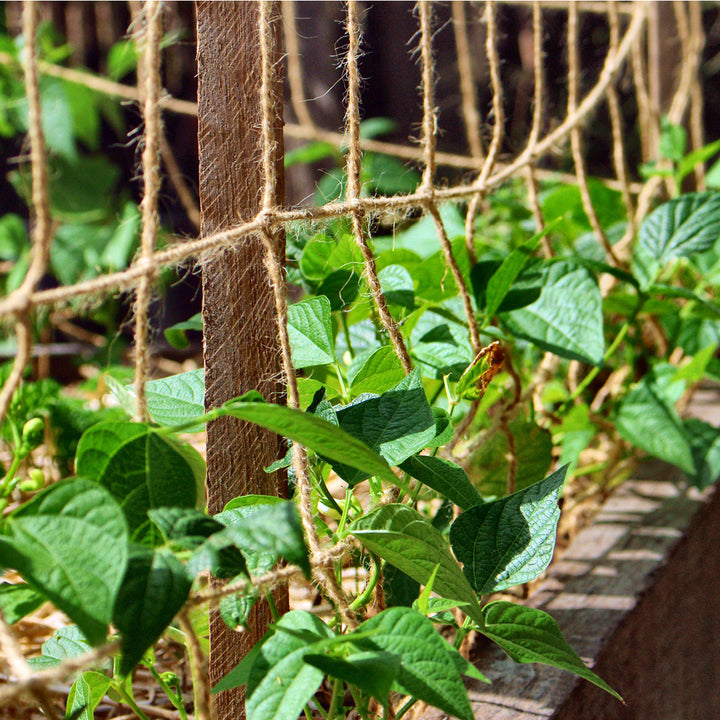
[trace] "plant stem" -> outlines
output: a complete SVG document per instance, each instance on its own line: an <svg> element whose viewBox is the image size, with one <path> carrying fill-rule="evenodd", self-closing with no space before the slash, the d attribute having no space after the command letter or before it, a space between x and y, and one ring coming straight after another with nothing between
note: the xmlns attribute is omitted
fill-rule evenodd
<svg viewBox="0 0 720 720"><path fill-rule="evenodd" d="M265 596L269 606L274 623L280 621L280 615L277 608L274 597L272 592L268 592Z"/></svg>
<svg viewBox="0 0 720 720"><path fill-rule="evenodd" d="M395 720L400 720L411 708L417 701L417 698L411 697L400 709L395 715Z"/></svg>
<svg viewBox="0 0 720 720"><path fill-rule="evenodd" d="M348 516L352 497L352 490L349 486L346 491L345 502L343 507L341 516L336 533L337 538L341 538L344 531Z"/></svg>
<svg viewBox="0 0 720 720"><path fill-rule="evenodd" d="M352 697L355 704L355 709L360 716L361 720L368 720L367 705L367 701L360 702L364 699L358 695L358 693L353 685L349 683L348 687Z"/></svg>
<svg viewBox="0 0 720 720"><path fill-rule="evenodd" d="M333 682L333 687L331 699L327 715L327 720L334 720L339 709L338 704L342 705L342 691L344 684L341 679L336 678Z"/></svg>
<svg viewBox="0 0 720 720"><path fill-rule="evenodd" d="M182 696L179 692L175 692L162 677L153 666L149 666L150 671L154 678L175 708L178 710L181 720L187 720L187 715L182 698Z"/></svg>
<svg viewBox="0 0 720 720"><path fill-rule="evenodd" d="M380 562L373 554L374 571L362 593L355 598L350 604L350 611L356 611L360 608L365 606L369 601L380 577Z"/></svg>
<svg viewBox="0 0 720 720"><path fill-rule="evenodd" d="M7 472L0 483L0 496L5 497L9 495L15 485L11 482L24 457L17 453L15 453L11 464Z"/></svg>
<svg viewBox="0 0 720 720"><path fill-rule="evenodd" d="M352 345L347 318L346 310L342 310L340 313L341 323L347 347L348 351L352 359L356 356Z"/></svg>
<svg viewBox="0 0 720 720"><path fill-rule="evenodd" d="M348 391L343 378L342 375L339 364L337 362L333 364L340 387L341 393L344 400L348 400L349 398Z"/></svg>
<svg viewBox="0 0 720 720"><path fill-rule="evenodd" d="M122 697L125 702L138 717L142 720L150 720L150 719L137 704L132 696L125 688L122 683L123 682L114 681L114 688L118 694Z"/></svg>
<svg viewBox="0 0 720 720"><path fill-rule="evenodd" d="M593 381L600 371L602 365L597 365L589 372L564 404L566 405L578 398L588 386ZM622 326L613 342L604 354L603 361L604 365L617 349L624 339L630 327L630 323L628 319Z"/></svg>

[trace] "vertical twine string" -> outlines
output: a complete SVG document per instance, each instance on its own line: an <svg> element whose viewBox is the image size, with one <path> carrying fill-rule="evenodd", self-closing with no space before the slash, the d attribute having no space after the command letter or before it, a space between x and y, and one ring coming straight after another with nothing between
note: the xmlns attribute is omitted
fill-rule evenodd
<svg viewBox="0 0 720 720"><path fill-rule="evenodd" d="M682 3L675 0L673 6L678 28L678 34L681 40L683 57L690 59L695 58L699 60L704 38L701 20L700 10L696 2ZM689 124L692 150L696 150L702 147L703 143L702 108L703 97L699 74L699 63L695 62L693 71L690 81L690 111ZM704 189L704 163L698 163L694 169L697 189Z"/></svg>
<svg viewBox="0 0 720 720"><path fill-rule="evenodd" d="M495 166L500 150L504 134L504 117L502 85L500 75L500 61L497 49L497 38L496 7L495 0L486 0L485 18L487 27L486 50L493 94L493 133L487 156L478 177L477 183L481 186L485 184ZM466 219L465 232L465 244L471 262L476 262L476 257L473 240L475 218L485 196L483 191L474 196L469 204Z"/></svg>
<svg viewBox="0 0 720 720"><path fill-rule="evenodd" d="M702 47L692 43L688 49L688 54L684 55L678 85L674 94L667 116L669 122L673 124L679 124L682 120L690 100L692 83L699 66ZM663 178L655 176L650 178L645 184L636 201L635 221L637 226L648 213L655 198L663 183ZM628 251L633 241L633 237L625 237L616 246L619 253ZM638 12L643 12L643 6L639 5Z"/></svg>
<svg viewBox="0 0 720 720"><path fill-rule="evenodd" d="M478 101L472 69L471 59L467 29L467 18L464 1L454 0L452 4L453 20L462 103L462 110L468 145L472 157L479 162L483 160L484 154L482 140L480 115L477 107ZM472 197L468 205L465 223L465 244L471 264L475 264L477 260L474 244L474 222L483 200L483 193L478 193Z"/></svg>
<svg viewBox="0 0 720 720"><path fill-rule="evenodd" d="M594 209L588 185L582 147L582 138L579 125L575 125L570 132L571 148L583 207L593 230L600 242L611 264L616 266L620 264ZM578 23L578 13L576 0L570 0L568 13L568 116L577 112L578 99L579 74Z"/></svg>
<svg viewBox="0 0 720 720"><path fill-rule="evenodd" d="M487 26L486 51L489 65L493 96L493 114L494 118L493 134L486 160L479 177L479 183L484 185L494 168L501 146L504 135L504 124L505 120L503 106L503 96L500 72L500 61L497 49L497 37L496 4L495 0L486 0L486 10L485 15Z"/></svg>
<svg viewBox="0 0 720 720"><path fill-rule="evenodd" d="M644 162L651 161L653 152L653 116L651 109L648 87L646 81L646 65L643 55L644 42L638 41L633 44L631 49L633 80L638 110L637 124L641 143L641 157Z"/></svg>
<svg viewBox="0 0 720 720"><path fill-rule="evenodd" d="M612 129L613 147L613 159L617 177L621 184L621 191L628 218L629 226L628 230L635 231L634 216L634 204L630 193L624 146L622 120L618 94L614 84L610 83L607 88L606 93ZM616 0L609 0L608 5L608 17L610 32L608 53L617 54L620 38L619 21Z"/></svg>
<svg viewBox="0 0 720 720"><path fill-rule="evenodd" d="M693 78L691 93L690 126L692 145L694 149L700 149L704 144L703 113L704 98L699 66ZM705 39L703 27L700 2L694 1L689 4L691 51L696 54L700 61ZM696 164L695 170L696 190L705 190L705 162Z"/></svg>
<svg viewBox="0 0 720 720"><path fill-rule="evenodd" d="M207 660L193 627L187 609L183 609L176 617L181 630L184 634L186 641L190 664L195 712L195 720L214 720L214 707L210 700L210 691L207 667Z"/></svg>
<svg viewBox="0 0 720 720"><path fill-rule="evenodd" d="M425 167L422 184L426 197L423 203L424 208L432 217L446 262L458 287L459 293L462 299L472 346L475 355L481 351L482 345L472 303L465 280L454 256L451 243L444 227L437 205L434 200L434 189L433 184L436 165L435 153L436 149L437 113L434 101L434 63L432 49L432 12L431 3L427 0L423 0L418 4L420 16L420 32L422 75L423 115L422 125L423 129L422 146L424 150Z"/></svg>
<svg viewBox="0 0 720 720"><path fill-rule="evenodd" d="M284 35L287 63L287 75L290 92L290 102L298 122L309 128L313 128L314 124L305 101L305 96L303 86L298 37L295 15L296 3L292 0L285 0L281 3L284 31Z"/></svg>
<svg viewBox="0 0 720 720"><path fill-rule="evenodd" d="M50 214L45 141L42 129L36 50L37 4L26 0L23 4L23 33L25 40L25 90L28 103L28 132L30 151L32 194L31 198L34 221L32 232L32 254L29 268L21 284L13 294L17 301L15 332L17 343L17 351L11 372L0 393L0 422L5 416L15 391L20 385L23 372L30 359L32 344L32 331L29 317L31 296L46 269L52 236L52 220Z"/></svg>
<svg viewBox="0 0 720 720"><path fill-rule="evenodd" d="M537 233L543 230L545 223L539 201L538 184L535 171L535 150L540 132L542 117L544 90L544 70L542 46L543 32L542 12L539 0L533 0L533 61L534 83L534 100L532 124L526 150L530 160L526 168L525 177L529 203L533 214ZM554 253L548 237L544 236L541 241L543 249L543 253L546 258L552 257Z"/></svg>
<svg viewBox="0 0 720 720"><path fill-rule="evenodd" d="M264 176L263 207L267 220L261 234L265 248L265 262L273 290L280 342L282 362L288 390L287 405L293 408L299 408L299 396L296 376L292 360L287 324L287 298L283 247L277 230L272 228L271 219L276 206L277 191L279 181L276 162L278 151L275 130L277 117L282 115L282 97L278 97L277 69L272 60L276 40L273 28L273 0L263 0L260 5L260 37L262 64L261 100L263 119L263 172ZM301 521L308 540L311 563L317 563L314 574L321 587L334 604L346 625L350 628L357 627L357 621L349 606L347 599L335 576L333 569L322 565L323 554L314 520L312 505L312 488L307 469L307 458L304 448L298 443L292 443L292 462L300 498L299 506Z"/></svg>
<svg viewBox="0 0 720 720"><path fill-rule="evenodd" d="M159 102L160 86L160 48L162 3L158 0L147 0L144 5L146 27L143 61L144 89L143 115L145 127L144 138L145 144L142 156L144 191L141 207L142 215L141 251L139 262L143 265L145 272L139 281L136 296L135 339L135 366L134 389L136 400L135 420L140 422L147 421L147 407L145 385L149 370L149 306L151 298L151 286L155 274L152 262L158 226L158 196L161 182L160 169L160 153L161 123Z"/></svg>
<svg viewBox="0 0 720 720"><path fill-rule="evenodd" d="M478 109L478 101L473 72L468 37L466 6L465 2L458 0L453 0L452 5L453 28L457 53L458 70L462 102L461 105L468 146L473 159L482 160L484 155L481 132L481 121Z"/></svg>
<svg viewBox="0 0 720 720"><path fill-rule="evenodd" d="M348 99L346 113L346 129L348 137L348 151L346 168L348 181L347 200L357 202L357 210L352 211L353 236L363 258L365 275L382 324L389 336L394 349L406 373L412 371L412 363L401 333L389 310L378 276L374 256L365 239L364 214L360 198L361 190L360 176L361 170L360 127L360 80L357 61L360 50L360 27L357 1L349 0L347 7L347 29L349 41L347 65Z"/></svg>
<svg viewBox="0 0 720 720"><path fill-rule="evenodd" d="M416 7L419 11L420 19L420 40L422 75L422 136L421 145L423 150L424 166L422 181L422 187L431 190L436 172L436 147L437 113L434 103L434 61L432 53L432 6L430 0L420 0Z"/></svg>

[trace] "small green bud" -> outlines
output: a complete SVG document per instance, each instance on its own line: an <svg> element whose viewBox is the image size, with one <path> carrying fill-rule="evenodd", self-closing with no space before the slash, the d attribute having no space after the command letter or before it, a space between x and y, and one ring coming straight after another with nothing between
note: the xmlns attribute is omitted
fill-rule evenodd
<svg viewBox="0 0 720 720"><path fill-rule="evenodd" d="M5 497L0 497L0 513L6 509L9 503L8 499Z"/></svg>
<svg viewBox="0 0 720 720"><path fill-rule="evenodd" d="M43 442L45 425L44 421L38 416L27 421L23 427L21 445L21 449L25 454L39 446Z"/></svg>
<svg viewBox="0 0 720 720"><path fill-rule="evenodd" d="M45 473L40 469L34 468L29 471L29 477L20 483L20 490L24 492L33 492L43 488L45 484Z"/></svg>
<svg viewBox="0 0 720 720"><path fill-rule="evenodd" d="M172 687L177 687L180 683L179 678L177 674L171 671L167 671L160 674L160 676L165 683Z"/></svg>

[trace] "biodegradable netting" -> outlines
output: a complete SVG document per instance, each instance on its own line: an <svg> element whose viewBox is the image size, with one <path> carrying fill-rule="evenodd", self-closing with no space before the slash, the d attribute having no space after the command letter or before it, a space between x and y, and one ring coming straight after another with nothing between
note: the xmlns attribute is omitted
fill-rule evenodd
<svg viewBox="0 0 720 720"><path fill-rule="evenodd" d="M458 286L474 353L484 352L469 290L440 217L439 205L450 200L467 202L466 250L474 260L473 227L488 193L514 178L523 178L537 229L545 224L538 197L538 182L547 176L577 182L585 211L611 265L627 267L636 228L663 186L663 178L653 177L643 184L629 180L621 104L616 85L621 75L632 84L643 155L652 157L659 139L660 111L650 98L645 44L651 3L532 3L533 41L533 114L525 147L511 158L502 154L505 124L496 2L452 4L452 24L457 57L458 88L467 149L465 154L440 152L433 37L436 29L431 1L416 5L418 27L416 56L420 66L422 119L419 141L397 144L360 138L361 80L357 62L363 50L361 9L356 1L346 5L347 53L343 63L346 88L345 127L341 133L314 124L303 96L303 72L292 2L282 2L290 106L297 120L284 126L287 138L327 141L346 148L347 193L344 200L313 207L283 207L272 202L279 179L272 157L272 119L283 113L270 90L273 70L269 50L274 38L267 19L273 3L261 2L260 53L263 59L263 86L257 101L262 105L265 133L263 208L256 218L201 238L178 238L162 250L156 250L161 159L193 221L199 223L197 206L172 157L162 126L162 113L197 114L197 105L163 95L160 71L163 4L149 0L135 22L143 51L137 87L131 87L38 60L35 48L38 10L34 2L25 2L23 32L27 40L24 61L29 127L28 143L32 182L32 259L26 276L19 288L0 301L0 317L18 339L13 371L0 393L0 419L4 415L32 354L31 318L40 307L61 307L77 297L134 292L135 386L138 420L147 419L144 390L149 370L149 305L160 269L188 263L236 246L253 233L263 238L279 324L289 406L298 407L298 395L286 326L287 301L283 251L277 246L276 232L291 223L349 217L363 260L365 277L380 321L406 372L413 366L401 332L387 308L369 241L370 220L379 213L420 211L432 218L447 267ZM46 153L41 124L38 79L43 73L76 81L114 97L138 101L142 108L143 132L142 174L143 184L141 250L129 268L70 286L41 290L37 287L47 268L53 226L48 197ZM626 235L612 246L597 217L589 191L582 128L605 103L611 120L613 176L603 182L621 191L629 219ZM703 43L699 3L673 3L682 48L675 92L666 116L675 125L688 120L694 147L702 145L702 95L698 72ZM0 687L0 704L5 705L28 692L52 715L47 699L52 687L117 650L112 644L39 673L31 669L12 630L0 616L0 648L15 682ZM326 546L319 540L313 519L304 449L296 443L292 449L302 520L309 542L314 579L338 608L348 628L357 624L343 587L337 582L331 565L347 548ZM550 130L543 129L545 93L543 22L549 9L567 13L567 105L565 117ZM409 195L364 197L361 192L361 164L363 151L379 152L418 164L423 170L420 186ZM581 96L578 18L582 12L606 13L610 32L605 62L595 84ZM469 23L484 23L486 61L492 92L492 112L482 117L467 34ZM189 607L253 585L268 590L297 576L295 567L285 567L258 578L202 593L190 599ZM568 146L575 168L571 176L550 172L539 167L546 156ZM558 358L548 353L539 367L530 395L552 374ZM465 171L465 180L457 185L438 180L438 167ZM206 686L197 697L197 717L209 716ZM462 435L477 410L476 402L457 432ZM696 168L696 184L703 187L702 167ZM548 258L553 253L546 239L541 247ZM190 628L186 614L180 614L181 626ZM207 685L199 675L195 684ZM512 402L520 401L519 388Z"/></svg>

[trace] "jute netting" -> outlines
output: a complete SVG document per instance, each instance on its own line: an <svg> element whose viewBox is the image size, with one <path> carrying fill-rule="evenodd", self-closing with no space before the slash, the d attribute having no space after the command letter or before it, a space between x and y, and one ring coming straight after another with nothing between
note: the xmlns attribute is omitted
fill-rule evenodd
<svg viewBox="0 0 720 720"><path fill-rule="evenodd" d="M458 287L474 355L486 352L478 329L472 297L441 216L441 204L451 201L467 204L465 249L473 261L475 221L490 193L511 180L522 179L537 230L545 226L539 198L539 183L546 178L577 182L586 215L605 252L607 263L621 269L629 265L636 228L662 190L664 179L657 175L644 182L629 179L626 120L621 113L629 94L633 96L644 160L655 156L660 133L661 110L652 94L645 49L652 3L535 2L525 5L532 14L532 119L523 148L511 155L507 149L504 94L498 14L504 4L489 0L485 3L452 3L451 15L459 105L465 136L466 153L446 152L437 149L444 130L439 124L435 37L439 29L431 1L416 4L417 34L409 50L420 69L421 120L417 139L397 144L361 138L361 77L358 63L363 53L363 11L354 0L344 6L346 35L341 66L345 92L344 128L332 130L318 126L312 119L303 90L304 67L296 32L293 2L282 2L288 106L294 121L285 123L285 137L298 141L323 141L345 149L347 185L344 199L316 206L279 206L272 202L282 181L273 162L274 139L271 132L275 119L285 112L270 90L275 70L270 59L274 38L267 18L273 4L261 2L260 48L263 64L262 87L256 102L262 109L264 135L262 208L258 215L238 225L196 238L177 237L158 250L160 171L164 166L190 217L199 226L198 205L176 165L163 130L164 114L198 115L195 103L169 97L162 89L160 43L163 33L163 2L146 1L133 25L142 55L136 88L39 60L36 52L37 4L23 3L24 72L28 109L28 151L32 182L32 254L27 274L18 288L0 301L0 317L18 342L12 371L0 394L0 419L4 416L32 355L32 317L40 308L58 308L77 298L130 293L134 299L134 319L136 420L147 420L145 385L150 370L149 311L154 284L163 268L189 266L238 245L253 234L263 239L277 313L288 406L300 407L287 330L287 296L283 253L278 252L275 233L293 223L314 223L334 218L348 217L364 268L364 277L380 322L406 373L413 365L403 335L388 309L373 255L370 229L376 216L423 214L431 218L447 269ZM109 96L137 102L142 110L142 229L140 249L130 267L70 286L38 289L47 268L54 227L48 195L47 153L41 125L39 82L44 74L83 84ZM698 70L704 43L698 2L674 2L673 8L682 50L677 59L674 95L665 113L670 124L688 123L693 148L702 146L702 95ZM602 181L620 192L630 220L624 236L612 245L597 217L589 187L584 133L601 108L609 116L614 174ZM309 543L315 578L335 604L349 628L356 624L343 589L330 567L346 548L325 546L319 538L313 518L304 449L293 444L293 462L304 529ZM38 673L28 666L8 625L0 617L0 646L18 682L0 689L0 704L29 691L44 704L48 687L117 650L112 645ZM422 182L411 194L389 196L363 194L360 165L365 151L393 156L422 170ZM545 28L548 12L565 14L567 31L561 47L551 51L565 54L567 104L563 118L548 125ZM595 83L588 89L580 62L580 22L584 13L606 14L609 33L606 55ZM290 567L193 597L190 606L245 589L251 583L265 591L298 575L298 569ZM478 100L477 65L487 67L492 98L489 108ZM485 57L476 59L470 51L469 28L479 25L485 30ZM572 160L573 172L557 173L547 169L546 157L565 152ZM535 387L547 380L558 360L548 353L539 367ZM696 186L703 188L702 166L697 167ZM617 83L622 77L625 102L621 104ZM541 248L547 258L553 251L545 239ZM464 421L468 425L477 409L476 403Z"/></svg>

